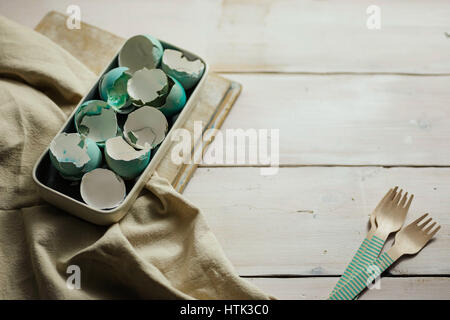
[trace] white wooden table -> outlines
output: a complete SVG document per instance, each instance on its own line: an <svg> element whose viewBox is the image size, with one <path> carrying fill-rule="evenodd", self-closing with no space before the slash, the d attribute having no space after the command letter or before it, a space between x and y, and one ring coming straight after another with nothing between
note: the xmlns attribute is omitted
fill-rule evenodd
<svg viewBox="0 0 450 320"><path fill-rule="evenodd" d="M201 166L184 192L203 212L228 256L240 274L275 296L288 299L324 299L329 292L364 237L370 212L389 186L400 185L416 195L407 221L427 211L443 226L437 238L415 257L402 259L381 281L381 289L367 291L361 299L450 299L450 287L450 4L449 0L427 0L260 1L132 1L100 1L56 0L36 1L17 0L0 2L0 13L32 28L50 10L65 12L68 5L80 5L82 20L125 37L145 32L192 50L206 57L214 70L241 82L245 88L223 128L280 129L280 171L274 176L261 176L258 167L251 163L243 166ZM381 30L369 30L366 26L368 5L377 4L381 10Z"/></svg>

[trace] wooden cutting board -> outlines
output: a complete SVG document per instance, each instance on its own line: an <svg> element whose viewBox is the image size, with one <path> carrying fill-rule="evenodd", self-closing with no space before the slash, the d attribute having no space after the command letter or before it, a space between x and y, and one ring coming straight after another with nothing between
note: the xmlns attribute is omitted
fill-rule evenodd
<svg viewBox="0 0 450 320"><path fill-rule="evenodd" d="M34 30L46 36L65 49L82 62L96 74L100 74L110 62L125 40L109 32L85 23L81 23L81 29L67 29L66 24L67 16L58 12L50 11L40 22ZM242 88L241 84L224 78L212 72L207 75L207 80L201 92L197 103L190 116L183 125L183 128L189 130L193 138L194 121L202 121L203 132L211 128L219 129L240 93ZM157 167L156 172L170 181L175 189L181 193L191 178L198 165L194 163L177 165L171 161L170 155L172 151L172 146ZM201 149L203 137L199 137L196 141L191 141L192 148L191 159L200 158L204 153L209 143L213 141L214 135L209 140L203 142L203 148ZM186 48L190 50L195 52L195 48Z"/></svg>

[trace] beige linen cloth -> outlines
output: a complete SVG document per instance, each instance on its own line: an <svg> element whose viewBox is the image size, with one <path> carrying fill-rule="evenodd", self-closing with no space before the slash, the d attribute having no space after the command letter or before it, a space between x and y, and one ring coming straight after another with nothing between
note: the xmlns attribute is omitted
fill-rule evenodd
<svg viewBox="0 0 450 320"><path fill-rule="evenodd" d="M165 179L154 177L148 182L151 192L145 191L122 221L108 227L94 225L72 216L40 200L31 177L32 168L36 160L62 125L66 117L95 80L96 76L67 52L45 37L0 16L0 299L110 299L121 298L170 299L264 299L270 298L251 284L238 276L197 208L174 190ZM69 289L66 283L68 276L67 267L75 264L81 269L81 289Z"/></svg>

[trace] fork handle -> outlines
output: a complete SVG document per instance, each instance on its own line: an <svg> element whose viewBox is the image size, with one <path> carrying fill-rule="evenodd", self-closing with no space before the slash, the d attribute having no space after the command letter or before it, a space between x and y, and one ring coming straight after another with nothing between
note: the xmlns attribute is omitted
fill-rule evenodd
<svg viewBox="0 0 450 320"><path fill-rule="evenodd" d="M386 240L384 238L373 235L370 240L367 244L365 250L362 255L359 262L357 272L360 271L364 271L367 267L375 262L379 256L384 246Z"/></svg>
<svg viewBox="0 0 450 320"><path fill-rule="evenodd" d="M334 287L330 295L330 297L337 291L341 290L346 284L352 280L355 274L362 270L366 269L366 266L370 265L376 260L384 245L384 240L376 236L372 236L368 235L364 240L344 272Z"/></svg>
<svg viewBox="0 0 450 320"><path fill-rule="evenodd" d="M364 253L366 247L369 242L369 238L365 238L358 249L356 253L353 257L349 264L346 268L344 272L334 287L331 293L330 292L330 297L336 292L334 291L340 290L351 278L354 272L355 273L358 269L357 264L359 263L361 255Z"/></svg>
<svg viewBox="0 0 450 320"><path fill-rule="evenodd" d="M373 264L367 266L365 270L363 269L356 274L351 281L347 282L344 287L337 291L332 294L329 300L352 300L369 285L374 277L377 277L389 267L395 260L391 258L388 252L385 252L379 256L379 258L374 261ZM373 272L369 273L367 268L371 265L377 267Z"/></svg>

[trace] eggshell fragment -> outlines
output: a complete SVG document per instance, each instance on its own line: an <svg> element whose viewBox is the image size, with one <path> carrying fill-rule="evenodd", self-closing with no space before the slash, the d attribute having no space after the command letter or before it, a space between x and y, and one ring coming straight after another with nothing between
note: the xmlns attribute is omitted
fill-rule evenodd
<svg viewBox="0 0 450 320"><path fill-rule="evenodd" d="M104 146L104 142L108 139L117 135L118 127L116 114L112 108L105 101L97 100L91 100L83 103L77 111L74 118L77 131L82 135L93 140L100 146Z"/></svg>
<svg viewBox="0 0 450 320"><path fill-rule="evenodd" d="M158 109L168 118L172 117L175 114L180 112L183 108L186 103L186 94L184 89L180 83L174 78L170 76L170 80L173 81L173 85L172 85L169 93L163 106Z"/></svg>
<svg viewBox="0 0 450 320"><path fill-rule="evenodd" d="M145 149L147 144L153 149L164 140L168 127L168 123L166 118L162 112L155 108L146 106L138 109L129 114L124 126L123 134L126 141L134 147L138 149Z"/></svg>
<svg viewBox="0 0 450 320"><path fill-rule="evenodd" d="M102 154L95 142L88 138L83 137L77 133L61 133L52 140L49 150L49 154L52 165L58 170L63 178L70 180L80 180L83 174L99 167L102 161Z"/></svg>
<svg viewBox="0 0 450 320"><path fill-rule="evenodd" d="M138 106L148 105L149 106L158 107L162 106L165 102L170 89L168 76L160 69L151 69L143 68L143 69L136 71L128 82L127 87L128 92L134 104Z"/></svg>
<svg viewBox="0 0 450 320"><path fill-rule="evenodd" d="M150 160L151 151L149 144L144 150L137 151L131 146L120 136L107 139L105 146L105 158L108 165L115 173L126 179L131 179L137 177L147 166Z"/></svg>
<svg viewBox="0 0 450 320"><path fill-rule="evenodd" d="M108 103L108 105L112 106L115 111L119 111L126 108L131 105L131 101L128 94L127 89L127 82L131 76L125 72L129 70L129 69L125 67L120 67L109 70L101 79L99 85L99 92L102 99Z"/></svg>
<svg viewBox="0 0 450 320"><path fill-rule="evenodd" d="M175 50L169 49L165 49L163 55L161 65L162 70L179 81L186 91L191 88L199 81L204 71L205 65L198 59L192 61L188 60L186 56L182 52Z"/></svg>
<svg viewBox="0 0 450 320"><path fill-rule="evenodd" d="M163 48L159 40L149 35L137 35L128 39L120 50L118 58L118 63L120 67L125 67L129 68L129 73L131 74L145 67L149 69L156 68L160 63L163 52Z"/></svg>
<svg viewBox="0 0 450 320"><path fill-rule="evenodd" d="M126 195L126 188L123 179L112 171L107 169L99 168L86 173L82 178L80 188L81 196L85 203L97 209L111 209L116 207L122 203Z"/></svg>

